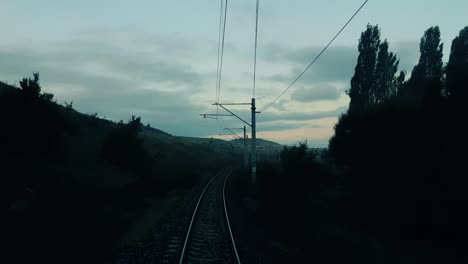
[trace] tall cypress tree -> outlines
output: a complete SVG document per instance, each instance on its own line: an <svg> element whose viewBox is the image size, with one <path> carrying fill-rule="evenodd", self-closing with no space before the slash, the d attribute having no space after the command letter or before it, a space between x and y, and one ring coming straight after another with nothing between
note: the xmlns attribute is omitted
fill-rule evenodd
<svg viewBox="0 0 468 264"><path fill-rule="evenodd" d="M468 103L468 26L461 30L458 36L452 41L451 52L449 60L447 66L446 79L447 91L449 98L453 101L459 106Z"/></svg>
<svg viewBox="0 0 468 264"><path fill-rule="evenodd" d="M380 40L380 30L378 26L367 25L367 29L361 35L358 46L359 54L357 63L354 75L351 81L351 88L348 92L351 99L350 104L350 111L361 108L367 105L384 102L383 101L396 94L396 75L398 68L399 61L394 53L389 52L389 44L386 39L383 43Z"/></svg>
<svg viewBox="0 0 468 264"><path fill-rule="evenodd" d="M443 79L442 61L443 53L443 44L441 43L439 26L434 26L425 31L420 43L420 56L418 64L413 69L411 77L408 84L407 95L416 103L433 103L438 101L442 97Z"/></svg>
<svg viewBox="0 0 468 264"><path fill-rule="evenodd" d="M395 77L398 70L399 61L394 53L388 51L389 45L386 39L385 41L380 44L378 54L377 61L375 69L375 80L374 85L372 91L372 103L380 103L384 101L392 96L396 94L396 81Z"/></svg>
<svg viewBox="0 0 468 264"><path fill-rule="evenodd" d="M368 24L366 31L363 32L359 41L358 49L359 53L358 59L354 75L351 81L351 87L348 93L350 97L350 112L357 108L360 108L371 103L371 94L373 83L375 79L375 67L377 60L377 56L380 43L380 30L377 25L375 26Z"/></svg>

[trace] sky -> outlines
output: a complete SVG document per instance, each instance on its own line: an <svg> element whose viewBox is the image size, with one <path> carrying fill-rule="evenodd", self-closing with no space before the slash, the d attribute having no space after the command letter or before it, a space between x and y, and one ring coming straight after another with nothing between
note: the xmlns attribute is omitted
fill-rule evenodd
<svg viewBox="0 0 468 264"><path fill-rule="evenodd" d="M73 107L82 113L94 113L111 120L128 120L131 115L141 116L144 123L178 136L215 137L229 139L224 128L242 127L244 123L232 117L224 117L219 120L201 118L199 113L216 113L215 97L220 0L177 0L173 1L145 0L124 1L120 0L0 0L0 80L13 84L39 71L44 92L52 92L59 103L73 101ZM430 0L394 1L370 0L348 27L302 78L273 105L258 116L257 136L285 144L307 140L310 147L326 147L339 115L347 111L349 99L345 92L349 87L358 55L357 46L360 34L368 23L380 25L382 39L388 39L391 49L400 59L400 69L410 72L419 59L419 40L427 28L436 25L440 26L444 48L444 61L448 59L451 41L467 23L468 0L434 1ZM362 0L260 0L258 37L256 97L257 107L260 111L288 86L327 43L363 2ZM228 3L220 102L249 102L253 96L253 72L255 0L235 0ZM251 117L249 106L234 106L230 109L247 120Z"/></svg>

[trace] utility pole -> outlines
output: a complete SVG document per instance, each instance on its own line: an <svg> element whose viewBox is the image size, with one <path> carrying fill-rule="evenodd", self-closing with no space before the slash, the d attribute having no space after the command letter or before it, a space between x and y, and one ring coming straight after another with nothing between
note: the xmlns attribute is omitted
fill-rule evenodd
<svg viewBox="0 0 468 264"><path fill-rule="evenodd" d="M252 131L252 141L251 145L252 151L251 150L252 155L251 166L251 170L252 184L256 184L256 175L257 169L256 164L257 159L256 154L257 154L256 147L256 113L255 98L251 98L251 117L252 123L251 127Z"/></svg>
<svg viewBox="0 0 468 264"><path fill-rule="evenodd" d="M230 115L235 117L246 124L251 127L252 131L251 156L251 176L252 184L256 183L257 168L256 164L257 159L256 142L256 114L261 112L256 111L255 100L255 98L251 98L251 103L214 103L213 105L219 106L229 113ZM251 105L251 123L248 122L234 113L230 110L225 107L227 105Z"/></svg>
<svg viewBox="0 0 468 264"><path fill-rule="evenodd" d="M247 168L248 161L247 158L247 143L246 130L246 126L243 126L243 130L244 134L243 136L244 138L244 143L243 141L244 145L244 169Z"/></svg>

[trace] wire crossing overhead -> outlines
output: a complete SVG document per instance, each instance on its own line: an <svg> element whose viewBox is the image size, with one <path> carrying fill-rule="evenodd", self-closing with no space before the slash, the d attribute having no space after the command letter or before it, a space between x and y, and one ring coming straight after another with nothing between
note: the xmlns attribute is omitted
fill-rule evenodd
<svg viewBox="0 0 468 264"><path fill-rule="evenodd" d="M219 18L218 41L218 49L217 68L216 83L216 87L215 102L219 102L220 93L221 87L222 71L224 52L224 45L226 26L227 8L227 4L228 4L227 0L220 0L220 11ZM216 112L217 116L213 119L216 119L220 128L221 128L219 112L219 108L217 105ZM224 8L224 14L222 13Z"/></svg>
<svg viewBox="0 0 468 264"><path fill-rule="evenodd" d="M328 48L334 41L343 31L354 18L363 8L367 3L370 0L365 0L364 2L351 17L338 32L330 41L318 54L308 65L296 79L277 97L270 103L265 106L260 112L263 112L276 102L279 98L293 86L302 76L319 58Z"/></svg>
<svg viewBox="0 0 468 264"><path fill-rule="evenodd" d="M220 66L220 62L221 46L221 38L223 13L224 0L220 0L220 7L219 22L218 37L218 41L217 60L216 78L215 91L215 101L218 101L218 90Z"/></svg>
<svg viewBox="0 0 468 264"><path fill-rule="evenodd" d="M256 78L256 67L257 49L258 30L258 25L259 7L259 0L257 0L256 3L256 14L255 33L255 39L254 56L254 60L253 79L253 97L255 97Z"/></svg>
<svg viewBox="0 0 468 264"><path fill-rule="evenodd" d="M218 81L217 100L215 101L219 102L220 93L221 87L222 71L223 63L224 51L225 35L226 27L227 7L228 2L229 1L225 0L224 7L224 14L222 24L221 44L219 60L219 68ZM221 3L221 9L223 5ZM222 16L222 11L221 14Z"/></svg>

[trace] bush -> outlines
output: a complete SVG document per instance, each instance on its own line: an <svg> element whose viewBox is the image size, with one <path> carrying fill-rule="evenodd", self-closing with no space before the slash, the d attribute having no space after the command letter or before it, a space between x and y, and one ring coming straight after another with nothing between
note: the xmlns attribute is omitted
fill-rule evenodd
<svg viewBox="0 0 468 264"><path fill-rule="evenodd" d="M436 105L415 107L409 104L404 104L397 98L391 101L370 107L360 112L349 112L341 117L336 127L336 133L330 141L330 152L338 163L348 168L349 188L353 194L352 207L354 212L354 220L364 228L386 239L393 239L417 241L426 240L436 247L440 246L441 241L449 242L455 249L457 241L467 234L467 229L460 223L468 220L468 216L460 211L464 204L468 201L468 197L463 189L464 181L455 170L462 169L463 150L468 146L464 137L455 137L461 128L458 122L451 121L451 111L446 102Z"/></svg>
<svg viewBox="0 0 468 264"><path fill-rule="evenodd" d="M136 174L140 179L148 180L152 180L152 161L149 155L144 148L141 140L138 136L138 132L140 131L141 127L140 117L132 116L128 123L125 124L121 121L115 129L110 134L103 144L102 150L102 154L105 159L112 164Z"/></svg>

